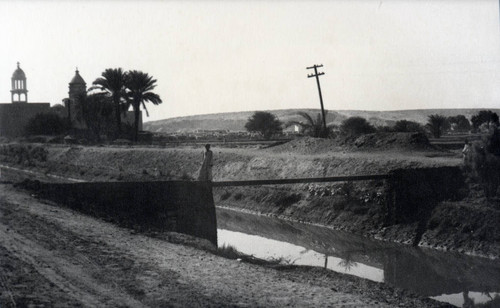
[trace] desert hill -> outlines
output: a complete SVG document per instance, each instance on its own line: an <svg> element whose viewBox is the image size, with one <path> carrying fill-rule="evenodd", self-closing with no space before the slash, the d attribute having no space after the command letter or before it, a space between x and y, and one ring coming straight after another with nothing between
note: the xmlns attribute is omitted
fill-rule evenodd
<svg viewBox="0 0 500 308"><path fill-rule="evenodd" d="M148 122L144 123L144 130L155 132L186 132L198 130L216 130L245 131L244 124L255 111L249 111L245 112L240 112L209 114L180 117ZM329 109L327 116L327 123L339 125L346 118L354 116L359 116L366 119L375 126L393 125L397 121L403 119L425 124L429 115L438 114L448 117L449 116L464 115L469 119L481 109L478 108L474 109L431 109L409 110L381 111L341 110L334 111ZM309 113L314 119L319 112L320 114L320 109L284 109L282 110L273 110L269 111L277 116L281 121L285 123L292 120L302 120L301 116L297 116L297 112L303 111ZM500 109L489 109L499 114L500 114Z"/></svg>

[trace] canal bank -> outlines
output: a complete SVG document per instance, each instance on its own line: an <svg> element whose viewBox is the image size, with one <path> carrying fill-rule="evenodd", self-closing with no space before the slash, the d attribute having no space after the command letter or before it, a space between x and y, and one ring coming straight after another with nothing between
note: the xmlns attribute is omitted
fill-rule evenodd
<svg viewBox="0 0 500 308"><path fill-rule="evenodd" d="M333 184L308 184L281 186L214 188L214 201L216 205L282 218L322 225L368 237L411 245L419 238L417 245L498 259L500 253L500 210L486 206L484 198L479 195L458 201L454 199L438 200L424 220L387 223L387 184L383 181L367 181L356 183L348 182ZM305 139L268 149L250 148L214 148L214 181L221 181L321 177L370 174L384 174L396 170L458 167L461 162L460 155L424 148L401 148L353 150L331 147L328 140ZM196 178L202 159L203 149L191 146L168 148L140 147L116 147L11 144L2 146L0 157L2 163L40 172L90 181L143 181L192 180ZM423 178L428 182L425 190L413 190L416 197L432 192L433 182Z"/></svg>
<svg viewBox="0 0 500 308"><path fill-rule="evenodd" d="M0 197L0 256L2 284L0 288L0 305L7 307L31 306L160 307L339 307L444 307L442 303L419 296L411 292L356 277L347 276L319 268L271 264L257 265L223 258L203 249L198 249L190 246L206 246L208 242L174 233L147 235L107 222L37 198L8 184L0 184L3 193Z"/></svg>

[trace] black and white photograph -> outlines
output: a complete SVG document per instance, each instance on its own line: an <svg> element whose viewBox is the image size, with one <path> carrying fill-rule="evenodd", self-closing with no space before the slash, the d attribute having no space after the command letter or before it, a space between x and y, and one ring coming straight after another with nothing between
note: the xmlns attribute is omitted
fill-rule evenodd
<svg viewBox="0 0 500 308"><path fill-rule="evenodd" d="M0 269L0 308L99 307L425 307L500 308L500 0L491 0L83 0L0 0Z"/></svg>

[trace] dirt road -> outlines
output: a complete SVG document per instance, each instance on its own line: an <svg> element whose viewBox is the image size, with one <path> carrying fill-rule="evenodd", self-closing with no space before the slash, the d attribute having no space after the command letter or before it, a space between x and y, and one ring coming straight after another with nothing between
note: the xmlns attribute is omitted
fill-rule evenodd
<svg viewBox="0 0 500 308"><path fill-rule="evenodd" d="M275 307L280 306L311 307L324 306L387 307L405 305L415 307L437 306L436 302L405 296L401 292L353 277L346 280L338 274L324 272L319 269L297 269L278 270L222 258L205 251L138 234L103 221L39 200L7 184L0 184L0 292L0 307L64 307L73 306L96 307L238 307L257 306Z"/></svg>

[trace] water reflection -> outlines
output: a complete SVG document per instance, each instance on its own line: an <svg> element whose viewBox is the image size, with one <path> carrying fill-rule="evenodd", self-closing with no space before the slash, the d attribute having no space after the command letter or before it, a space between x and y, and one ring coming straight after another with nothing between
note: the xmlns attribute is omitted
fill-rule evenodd
<svg viewBox="0 0 500 308"><path fill-rule="evenodd" d="M419 294L462 307L483 307L485 303L491 307L500 307L498 298L500 289L500 266L499 262L453 254L380 242L325 228L236 212L230 210L218 209L217 216L219 228L219 244L230 244L242 252L264 258L281 258L298 265L309 265L323 267L339 272L350 274L376 281L389 283L398 287L410 290Z"/></svg>
<svg viewBox="0 0 500 308"><path fill-rule="evenodd" d="M287 242L275 240L259 236L233 231L222 229L218 229L218 242L220 246L229 244L245 254L249 254L259 258L275 259L280 259L289 264L325 267L331 270L338 272L350 274L376 281L383 282L383 270L376 267L360 263L353 266L353 261L349 261L349 266L345 267L344 260L340 257L330 256L311 249L306 249L302 246L297 245Z"/></svg>

